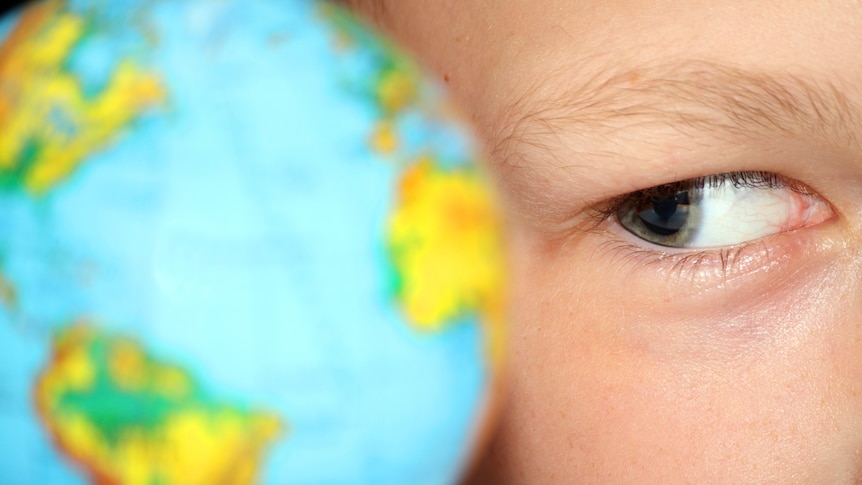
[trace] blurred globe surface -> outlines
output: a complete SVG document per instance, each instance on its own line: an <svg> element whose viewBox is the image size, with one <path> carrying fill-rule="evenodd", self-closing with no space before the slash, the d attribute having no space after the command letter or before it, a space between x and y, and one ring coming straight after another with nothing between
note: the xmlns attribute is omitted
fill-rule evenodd
<svg viewBox="0 0 862 485"><path fill-rule="evenodd" d="M36 2L0 20L0 451L0 481L4 484L452 484L462 470L491 400L501 358L504 273L499 218L492 194L480 169L470 130L455 117L450 103L413 63L334 5L310 1L184 0L157 1L73 0Z"/></svg>

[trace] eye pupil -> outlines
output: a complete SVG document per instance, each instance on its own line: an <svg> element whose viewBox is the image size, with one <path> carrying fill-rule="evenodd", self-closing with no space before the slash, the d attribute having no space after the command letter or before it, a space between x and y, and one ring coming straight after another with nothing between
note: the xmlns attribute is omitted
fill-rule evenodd
<svg viewBox="0 0 862 485"><path fill-rule="evenodd" d="M654 199L652 202L654 211L658 217L665 220L669 220L673 216L677 209L678 204L676 196L660 199Z"/></svg>
<svg viewBox="0 0 862 485"><path fill-rule="evenodd" d="M668 236L675 234L681 230L686 224L688 217L688 210L689 200L688 191L682 191L668 197L660 198L654 198L644 210L638 211L638 217L647 229L659 235Z"/></svg>

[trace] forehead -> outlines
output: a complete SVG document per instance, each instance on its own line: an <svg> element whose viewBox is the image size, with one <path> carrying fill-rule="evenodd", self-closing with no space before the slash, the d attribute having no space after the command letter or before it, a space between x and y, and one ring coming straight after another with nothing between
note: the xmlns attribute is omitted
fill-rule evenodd
<svg viewBox="0 0 862 485"><path fill-rule="evenodd" d="M510 0L494 15L492 28L481 34L489 39L485 47L495 52L493 65L476 65L475 70L492 70L495 92L508 93L503 99L553 100L556 92L602 82L621 74L634 74L629 81L637 81L639 71L660 66L676 66L689 62L704 62L752 72L816 75L847 90L859 90L862 69L862 1L742 1L738 0L696 1L628 0L571 2L552 0L528 4L522 0ZM501 100L498 110L507 107Z"/></svg>
<svg viewBox="0 0 862 485"><path fill-rule="evenodd" d="M756 73L815 75L817 84L833 84L843 91L862 91L862 63L858 54L862 49L862 3L858 0L643 0L541 0L498 0L491 5L483 0L436 0L433 4L419 0L341 0L374 17L439 73L444 74L485 132L493 137L513 109L542 109L541 103L556 101L561 91L571 91L606 78L632 73L635 81L640 71L658 66L676 66L689 62L703 62Z"/></svg>
<svg viewBox="0 0 862 485"><path fill-rule="evenodd" d="M447 48L446 56L469 58L464 77L483 80L479 86L458 86L494 150L494 159L522 198L553 202L545 205L565 207L568 194L597 199L650 185L737 167L785 170L766 158L791 145L799 153L814 146L851 151L859 161L862 108L862 1L656 1L634 0L573 2L553 0L534 2L508 0L472 21L485 55L475 56ZM636 164L638 177L631 176ZM756 160L759 149L764 160Z"/></svg>
<svg viewBox="0 0 862 485"><path fill-rule="evenodd" d="M388 1L354 0L438 72L445 77L495 151L495 161L504 163L504 174L538 174L540 179L569 178L594 187L599 174L622 191L632 162L656 165L664 179L679 150L695 150L701 145L723 145L730 151L741 145L718 135L731 130L737 136L799 140L798 134L846 147L858 146L862 99L862 2L856 0L581 0L500 0L490 5L482 0L437 0L431 9L427 1L411 0ZM724 132L713 130L711 125L724 125Z"/></svg>
<svg viewBox="0 0 862 485"><path fill-rule="evenodd" d="M693 148L698 144L731 144L740 138L807 139L858 151L862 91L862 2L774 1L749 2L730 0L703 2L621 1L568 3L549 1L509 14L509 31L489 35L499 37L501 61L487 68L494 71L492 92L499 93L494 102L473 99L500 160L509 160L509 154L530 153L530 167L555 169L579 159L577 151L667 162L668 150L678 146ZM600 157L603 172L613 168L606 157ZM550 150L554 156L540 156Z"/></svg>

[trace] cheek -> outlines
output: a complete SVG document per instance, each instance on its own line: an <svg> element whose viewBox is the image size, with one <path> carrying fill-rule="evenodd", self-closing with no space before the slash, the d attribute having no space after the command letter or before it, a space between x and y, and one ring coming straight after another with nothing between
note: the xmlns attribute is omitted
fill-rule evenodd
<svg viewBox="0 0 862 485"><path fill-rule="evenodd" d="M632 279L613 272L591 251L554 252L531 244L520 252L529 255L519 266L515 320L511 410L504 425L504 440L525 474L607 482L736 481L745 476L748 481L826 483L852 483L861 470L857 450L862 449L862 329L862 292L851 266L819 265L800 271L780 285L756 285L730 299L727 292L715 292L708 296L665 304L662 298L649 298L650 291L630 286Z"/></svg>

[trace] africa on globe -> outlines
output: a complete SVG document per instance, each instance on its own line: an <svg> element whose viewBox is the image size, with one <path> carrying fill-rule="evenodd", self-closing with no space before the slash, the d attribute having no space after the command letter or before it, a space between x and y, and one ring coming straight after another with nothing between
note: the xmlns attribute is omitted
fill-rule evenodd
<svg viewBox="0 0 862 485"><path fill-rule="evenodd" d="M506 281L501 218L470 130L438 86L412 61L334 4L314 1L172 0L49 0L29 4L0 20L0 450L0 484L455 484L485 428L502 367Z"/></svg>

